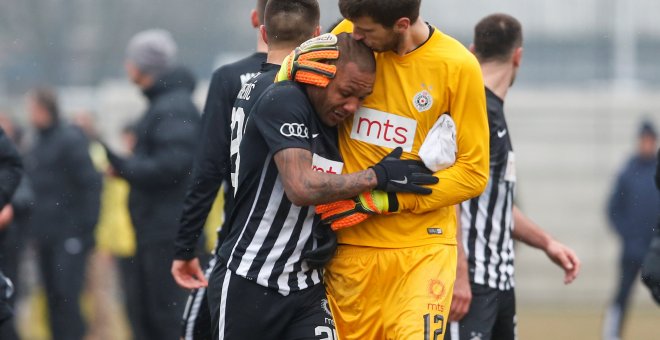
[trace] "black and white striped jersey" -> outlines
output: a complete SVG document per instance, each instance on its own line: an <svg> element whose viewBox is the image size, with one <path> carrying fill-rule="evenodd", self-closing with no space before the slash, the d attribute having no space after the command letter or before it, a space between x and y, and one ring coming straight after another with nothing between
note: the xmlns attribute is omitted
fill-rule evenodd
<svg viewBox="0 0 660 340"><path fill-rule="evenodd" d="M231 271L261 285L275 289L283 295L310 287L322 281L320 270L312 269L301 257L303 253L313 249L316 245L312 235L312 229L316 225L314 207L302 207L292 204L286 195L273 157L278 151L289 148L300 148L310 150L313 155L313 168L318 171L341 174L343 165L337 146L337 130L321 123L306 95L305 89L299 84L287 81L274 84L259 98L244 123L244 133L241 139L236 159L234 179L236 183L235 205L230 218L231 229L221 249L221 256Z"/></svg>
<svg viewBox="0 0 660 340"><path fill-rule="evenodd" d="M507 290L514 287L514 254L512 234L513 228L513 219L512 215L514 192L516 179L515 168L515 160L509 132L503 111L503 100L486 88L486 94L489 124L490 128L490 179L484 192L479 196L462 203L460 221L462 232L462 240L468 262L470 279L472 283L480 284L501 290Z"/></svg>

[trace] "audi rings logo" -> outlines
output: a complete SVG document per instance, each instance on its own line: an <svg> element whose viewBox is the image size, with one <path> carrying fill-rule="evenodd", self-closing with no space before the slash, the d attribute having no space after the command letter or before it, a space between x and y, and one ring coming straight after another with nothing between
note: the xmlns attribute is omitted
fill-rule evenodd
<svg viewBox="0 0 660 340"><path fill-rule="evenodd" d="M286 137L291 137L308 138L308 128L304 124L296 123L286 123L281 126L280 131L281 134Z"/></svg>

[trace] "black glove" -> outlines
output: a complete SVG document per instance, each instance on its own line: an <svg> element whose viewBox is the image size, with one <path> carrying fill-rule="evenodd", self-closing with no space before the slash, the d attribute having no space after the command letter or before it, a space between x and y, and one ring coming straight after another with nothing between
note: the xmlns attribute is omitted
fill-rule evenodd
<svg viewBox="0 0 660 340"><path fill-rule="evenodd" d="M426 195L431 194L433 190L420 186L438 183L438 178L434 177L429 169L426 168L423 162L414 160L401 160L402 151L402 147L398 147L371 168L375 171L377 179L377 185L375 189L388 192L409 192Z"/></svg>
<svg viewBox="0 0 660 340"><path fill-rule="evenodd" d="M308 264L311 268L318 269L322 268L331 260L335 253L337 246L337 239L335 234L328 224L323 223L319 220L313 228L312 236L317 241L317 247L302 254L302 259L307 261Z"/></svg>

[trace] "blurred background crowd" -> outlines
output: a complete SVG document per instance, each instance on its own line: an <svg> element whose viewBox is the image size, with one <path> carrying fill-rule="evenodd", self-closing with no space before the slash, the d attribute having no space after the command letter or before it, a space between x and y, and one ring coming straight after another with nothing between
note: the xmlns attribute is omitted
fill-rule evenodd
<svg viewBox="0 0 660 340"><path fill-rule="evenodd" d="M205 0L186 2L167 0L113 1L62 0L1 0L0 5L0 125L22 155L26 173L12 201L14 220L2 233L2 271L15 282L13 324L0 328L0 339L46 339L61 326L86 335L86 339L131 339L135 298L131 289L139 284L134 266L136 235L128 210L129 181L133 187L155 180L115 177L121 159L135 154L141 114L149 107L150 94L142 95L137 77L124 67L129 42L137 32L157 27L170 31L174 48L172 60L192 71L185 89L192 97L197 111L201 110L212 71L219 66L253 53L256 33L248 20L253 1ZM506 12L520 19L525 31L525 62L506 103L509 127L516 140L519 183L519 203L546 230L576 250L583 262L582 274L572 286L562 286L560 271L543 259L541 254L521 248L517 257L517 284L521 338L543 339L552 328L552 338L598 339L607 315L630 306L624 338L651 339L660 337L656 324L660 313L645 289L636 289L638 239L650 238L650 227L632 230L628 225L648 225L648 221L620 221L625 204L657 216L660 205L652 178L642 180L646 163L656 165L657 125L660 121L660 62L660 29L657 24L660 3L648 0L522 1L422 1L424 18L468 46L475 22L493 12ZM221 222L221 199L217 201L207 223L206 250L212 249L215 229ZM328 26L340 18L336 1L320 0L322 25ZM82 311L76 320L58 318L79 305ZM621 201L622 185L639 189ZM49 202L51 210L36 208L34 202ZM79 303L56 304L62 299ZM63 312L48 316L48 310Z"/></svg>

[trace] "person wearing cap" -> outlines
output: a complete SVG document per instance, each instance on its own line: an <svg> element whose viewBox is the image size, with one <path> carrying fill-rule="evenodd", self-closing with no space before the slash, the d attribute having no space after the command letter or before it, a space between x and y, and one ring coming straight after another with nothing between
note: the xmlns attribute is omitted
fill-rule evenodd
<svg viewBox="0 0 660 340"><path fill-rule="evenodd" d="M135 230L137 245L135 259L130 273L124 270L124 275L130 275L136 285L127 291L127 303L135 339L178 339L180 319L184 309L187 292L177 286L170 273L170 267L174 252L173 246L178 228L178 221L191 171L199 127L200 114L190 98L196 83L190 71L176 64L177 46L169 32L157 28L138 33L128 43L125 66L128 76L140 89L148 101L148 108L136 125L137 140L132 155L127 158L120 157L106 147L111 168L110 172L125 179L130 184L129 211Z"/></svg>
<svg viewBox="0 0 660 340"><path fill-rule="evenodd" d="M628 161L619 173L609 199L607 210L609 220L621 242L622 247L617 278L617 290L605 314L605 319L603 323L603 339L620 339L632 287L639 274L642 262L648 250L660 212L660 196L654 184L654 176L656 168L657 133L651 121L644 121L639 129L637 151Z"/></svg>

